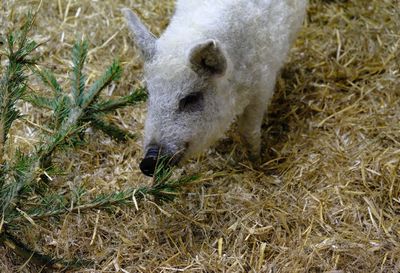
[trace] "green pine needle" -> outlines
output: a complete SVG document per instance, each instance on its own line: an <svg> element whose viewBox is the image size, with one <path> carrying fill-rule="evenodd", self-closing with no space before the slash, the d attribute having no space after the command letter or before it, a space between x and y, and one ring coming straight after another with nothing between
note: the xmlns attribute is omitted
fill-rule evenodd
<svg viewBox="0 0 400 273"><path fill-rule="evenodd" d="M21 116L19 111L15 107L16 103L22 98L26 91L27 79L25 73L28 68L35 63L35 58L29 58L29 55L40 45L35 42L28 39L27 35L32 26L34 18L31 14L29 14L26 21L19 32L8 34L2 44L6 45L4 56L9 59L5 69L2 69L2 75L0 79L0 170L3 174L0 176L4 178L4 158L5 146L8 136L9 131L13 123Z"/></svg>
<svg viewBox="0 0 400 273"><path fill-rule="evenodd" d="M131 188L118 192L105 194L101 194L89 200L82 201L82 197L85 192L81 192L69 200L63 195L58 196L54 195L50 203L33 207L24 212L33 220L59 216L65 214L76 212L82 212L95 209L108 209L117 206L117 207L126 206L136 206L140 200L146 197L152 196L155 200L163 202L171 202L177 197L184 187L196 180L198 180L198 176L190 176L177 179L171 179L172 172L168 172L162 177L158 177L163 181L159 181L151 186L136 188ZM5 221L9 224L20 221L25 219L25 216L18 213L13 214L9 214Z"/></svg>
<svg viewBox="0 0 400 273"><path fill-rule="evenodd" d="M93 83L86 91L83 70L87 55L88 49L88 45L86 41L80 41L75 44L72 51L73 67L71 83L72 95L74 102L72 102L68 95L64 93L56 78L52 72L45 70L35 69L36 74L41 78L42 82L52 90L53 95L49 98L36 95L31 95L25 99L38 107L51 110L54 112L53 116L52 129L66 130L71 125L83 126L89 124L117 140L122 141L134 136L127 131L122 129L115 125L105 121L105 119L99 116L126 106L135 104L144 100L146 96L143 90L139 89L124 97L98 102L101 91L102 91L114 81L119 79L122 73L121 67L118 61L114 61L107 69L100 78Z"/></svg>
<svg viewBox="0 0 400 273"><path fill-rule="evenodd" d="M99 95L101 91L111 83L111 82L119 79L122 73L122 69L117 61L114 61L113 63L99 79L93 83L86 93L82 98L81 103L82 101L82 107L85 108L89 107L96 99Z"/></svg>
<svg viewBox="0 0 400 273"><path fill-rule="evenodd" d="M38 74L41 78L42 82L46 84L47 86L51 88L51 89L54 93L55 97L62 95L63 91L55 76L51 71L47 70L43 70L35 69L36 74Z"/></svg>
<svg viewBox="0 0 400 273"><path fill-rule="evenodd" d="M55 129L60 129L61 126L65 121L69 117L72 105L71 99L67 96L66 95L62 95L57 98L55 98L55 106L53 110L54 111L53 120L53 124Z"/></svg>
<svg viewBox="0 0 400 273"><path fill-rule="evenodd" d="M73 47L72 54L73 67L72 82L72 92L75 102L75 106L82 106L82 94L84 93L86 77L83 73L83 68L87 57L88 49L88 43L85 41L81 41L76 43Z"/></svg>
<svg viewBox="0 0 400 273"><path fill-rule="evenodd" d="M41 70L34 65L37 59L32 54L40 44L29 40L27 36L34 20L34 16L30 15L19 33L10 33L2 44L7 47L0 57L8 58L6 66L1 68L0 89L0 217L5 222L0 233L0 243L8 246L21 257L31 257L31 261L54 268L71 267L78 264L74 262L63 262L30 250L13 237L11 231L22 224L28 224L27 217L34 219L60 216L69 213L94 209L107 209L126 205L137 206L137 202L147 197L160 201L173 201L183 187L198 178L194 176L172 179L172 170L165 168L164 160L159 161L153 185L136 188L130 188L122 191L99 195L89 200L85 188L78 188L67 193L58 194L53 192L50 181L45 179L47 173L56 167L51 164L54 151L76 146L84 131L90 125L102 131L113 138L122 141L135 136L131 133L108 121L105 115L121 108L143 102L147 97L145 90L140 88L123 97L102 99L99 94L113 82L120 78L122 71L121 67L117 61L107 68L100 78L89 87L85 86L86 77L83 72L88 50L88 43L84 41L77 42L72 49L72 59L73 63L70 92L65 92L51 71ZM16 152L12 161L5 158L5 146L11 126L21 116L15 106L22 98L39 107L53 112L52 119L47 125L51 130L42 135L41 142L29 153ZM50 95L26 94L29 69L35 72L51 91Z"/></svg>
<svg viewBox="0 0 400 273"><path fill-rule="evenodd" d="M38 94L30 94L26 96L25 97L24 99L32 104L37 107L42 108L49 110L54 110L55 107L53 99L37 95Z"/></svg>
<svg viewBox="0 0 400 273"><path fill-rule="evenodd" d="M135 137L135 135L126 130L124 130L113 124L105 120L97 115L91 115L90 118L91 126L102 131L112 138L118 141L125 141L129 138L132 138L131 139Z"/></svg>
<svg viewBox="0 0 400 273"><path fill-rule="evenodd" d="M0 189L0 194L1 198L0 203L0 210L2 213L6 213L6 211L11 205L18 198L21 191L28 183L32 181L33 175L31 167L34 159L21 153L17 151L16 156L16 161L13 165L13 169L9 170L9 176L11 180L10 183L8 183Z"/></svg>
<svg viewBox="0 0 400 273"><path fill-rule="evenodd" d="M107 100L108 101L101 101L96 103L91 107L91 111L94 113L103 113L112 112L118 109L128 106L132 106L145 101L147 98L147 94L144 88L138 88L133 91L128 95L120 98Z"/></svg>

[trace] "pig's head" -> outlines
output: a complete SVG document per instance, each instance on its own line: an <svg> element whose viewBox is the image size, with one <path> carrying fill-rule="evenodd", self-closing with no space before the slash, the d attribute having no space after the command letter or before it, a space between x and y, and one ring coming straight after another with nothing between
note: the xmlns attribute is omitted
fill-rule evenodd
<svg viewBox="0 0 400 273"><path fill-rule="evenodd" d="M169 164L175 165L203 151L224 134L233 119L229 104L233 103L231 95L227 90L222 91L224 82L223 78L227 72L228 62L224 51L216 40L206 40L195 43L181 52L172 48L163 48L159 46L159 42L129 9L123 9L130 30L134 36L135 41L145 60L145 79L149 96L147 120L146 118L144 146L145 155L140 167L143 173L150 176L154 173L158 159L162 157L168 159Z"/></svg>

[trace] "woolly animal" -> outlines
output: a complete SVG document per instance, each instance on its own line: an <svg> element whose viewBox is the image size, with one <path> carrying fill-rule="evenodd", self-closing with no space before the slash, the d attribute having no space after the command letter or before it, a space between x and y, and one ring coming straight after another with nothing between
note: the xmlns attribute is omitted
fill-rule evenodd
<svg viewBox="0 0 400 273"><path fill-rule="evenodd" d="M248 151L250 159L257 161L260 156L261 128L263 117L273 93L277 75L283 65L305 15L307 0L177 0L175 13L164 33L158 39L151 33L131 10L124 8L123 12L136 44L140 50L144 59L144 77L149 95L144 142L144 158L139 167L145 175L153 175L159 157L169 158L169 164L177 164L202 152L222 137L237 118L238 130Z"/></svg>

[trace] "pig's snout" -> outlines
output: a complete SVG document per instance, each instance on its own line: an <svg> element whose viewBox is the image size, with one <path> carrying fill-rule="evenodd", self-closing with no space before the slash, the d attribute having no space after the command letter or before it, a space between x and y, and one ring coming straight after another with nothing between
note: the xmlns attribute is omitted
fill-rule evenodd
<svg viewBox="0 0 400 273"><path fill-rule="evenodd" d="M139 166L144 175L152 177L156 171L158 167L165 169L168 169L179 164L184 155L185 149L183 149L173 154L164 148L158 145L150 145L146 153L144 158L141 162Z"/></svg>
<svg viewBox="0 0 400 273"><path fill-rule="evenodd" d="M157 166L158 159L160 151L160 147L156 146L151 146L147 151L143 160L141 161L140 166L139 166L143 174L145 174L147 176L153 176L154 173Z"/></svg>

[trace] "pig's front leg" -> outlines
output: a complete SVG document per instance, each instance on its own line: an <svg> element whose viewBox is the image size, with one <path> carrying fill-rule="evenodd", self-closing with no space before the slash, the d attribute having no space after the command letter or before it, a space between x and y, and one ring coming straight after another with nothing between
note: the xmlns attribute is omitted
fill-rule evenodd
<svg viewBox="0 0 400 273"><path fill-rule="evenodd" d="M260 164L261 138L261 128L264 115L266 109L267 103L264 99L258 99L253 100L245 109L243 113L239 118L238 122L239 130L243 141L247 149L249 154L249 159L255 164Z"/></svg>

